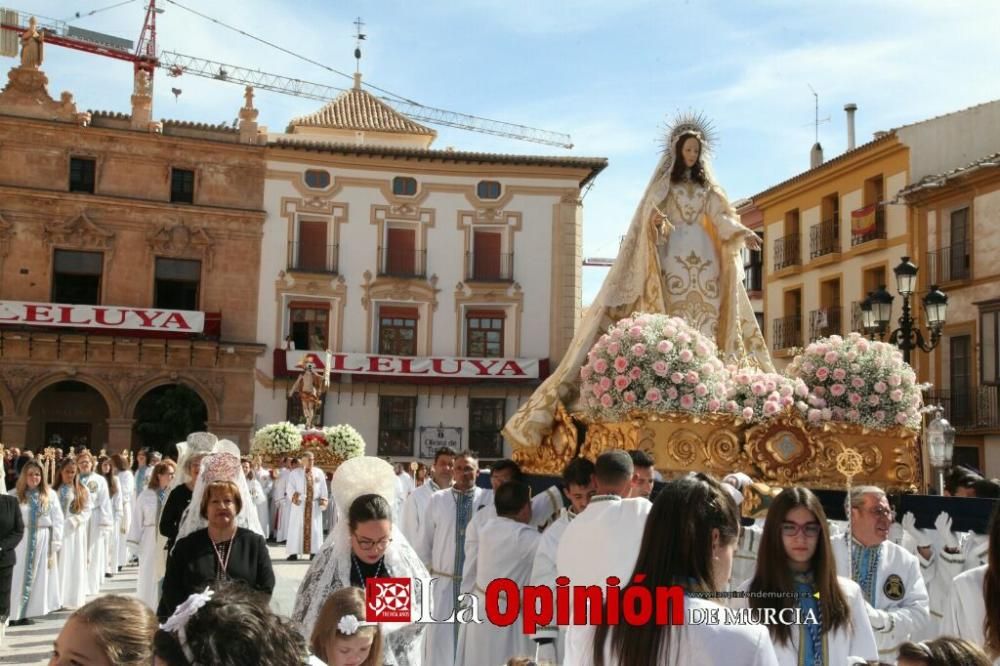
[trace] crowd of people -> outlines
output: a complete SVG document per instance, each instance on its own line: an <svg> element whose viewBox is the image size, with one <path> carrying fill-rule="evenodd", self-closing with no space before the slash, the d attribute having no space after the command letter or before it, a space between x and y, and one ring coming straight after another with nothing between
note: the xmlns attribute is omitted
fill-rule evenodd
<svg viewBox="0 0 1000 666"><path fill-rule="evenodd" d="M560 483L534 495L516 462L501 459L490 466L490 488L478 487L479 461L475 453L440 449L425 475L415 479L402 467L370 456L351 459L327 476L308 455L280 460L273 470L239 456L234 444L212 439L184 448L177 462L142 452L133 471L121 455L96 458L88 451L61 457L50 488L43 464L29 456L18 458L10 494L0 497L0 614L18 626L60 608L75 609L55 643L52 664L280 664L486 666L538 663L574 665L697 664L812 666L897 663L903 666L977 666L1000 663L1000 523L995 513L987 534L955 533L945 513L931 530L920 530L911 514L897 522L884 491L873 486L854 487L846 500L847 522L829 520L817 496L806 488L788 487L771 499L765 518L743 519L739 509L754 483L742 473L718 479L693 473L662 483L647 453L612 450L592 461L577 457L566 466ZM519 620L507 625L441 621L486 605L486 589L494 579L511 579L517 587L571 585L608 589L608 577L617 578L615 602L607 592L584 610L608 613L620 597L680 585L686 613L728 608L754 611L756 622L588 624L585 617L543 626L526 636ZM367 622L365 588L372 577L413 580L413 609L428 607L435 622ZM268 603L276 583L267 542L284 542L288 559L311 557L290 618L275 614ZM139 560L136 597L107 595L83 602L133 558ZM991 483L960 467L947 478L946 495L997 497ZM794 609L808 622L775 621L783 609Z"/></svg>

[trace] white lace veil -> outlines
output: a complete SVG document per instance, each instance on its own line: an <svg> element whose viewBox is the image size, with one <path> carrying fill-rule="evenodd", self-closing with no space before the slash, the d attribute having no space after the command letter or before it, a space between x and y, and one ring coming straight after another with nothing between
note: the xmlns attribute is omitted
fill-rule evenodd
<svg viewBox="0 0 1000 666"><path fill-rule="evenodd" d="M306 635L310 635L323 604L337 582L341 586L350 586L351 562L351 537L347 515L351 505L358 497L368 494L379 494L393 508L397 485L393 466L379 458L363 456L347 460L339 466L332 479L331 486L337 513L337 521L323 545L320 554L314 562L299 588L292 617L302 625ZM404 535L393 522L391 536L392 540L385 552L384 563L393 576L428 579L429 573ZM391 632L405 626L404 622L382 624L383 632Z"/></svg>
<svg viewBox="0 0 1000 666"><path fill-rule="evenodd" d="M264 532L260 523L256 506L251 499L251 494L245 477L242 471L239 447L230 441L221 439L214 447L216 451L203 459L201 463L201 470L196 481L191 500L182 517L177 536L178 541L185 536L208 526L207 520L201 516L200 509L206 486L213 481L231 481L238 487L243 505L237 517L237 525L264 536Z"/></svg>
<svg viewBox="0 0 1000 666"><path fill-rule="evenodd" d="M189 479L186 469L187 463L191 456L200 453L212 453L219 440L215 435L205 432L196 432L188 435L185 442L178 443L176 447L178 451L177 468L169 489L172 490L179 485L187 483Z"/></svg>

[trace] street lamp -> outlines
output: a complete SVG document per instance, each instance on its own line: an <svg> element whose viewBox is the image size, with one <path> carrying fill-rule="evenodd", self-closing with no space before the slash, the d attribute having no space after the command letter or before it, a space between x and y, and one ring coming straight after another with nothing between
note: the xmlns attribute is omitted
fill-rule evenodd
<svg viewBox="0 0 1000 666"><path fill-rule="evenodd" d="M910 257L904 256L898 266L894 268L897 285L897 290L902 298L902 313L899 319L899 328L889 333L887 340L897 345L903 353L905 363L910 364L912 351L917 348L929 353L936 347L941 337L941 332L946 320L948 296L933 284L922 300L929 329L929 340L925 338L911 314L910 298L915 292L918 267L910 261ZM873 338L883 336L889 324L894 297L887 292L883 284L875 291L870 293L861 306L863 328Z"/></svg>
<svg viewBox="0 0 1000 666"><path fill-rule="evenodd" d="M934 406L933 411L934 417L928 424L924 431L925 447L931 464L938 474L938 485L939 493L943 494L944 484L944 471L951 466L954 450L955 430L943 416L943 409L939 406Z"/></svg>

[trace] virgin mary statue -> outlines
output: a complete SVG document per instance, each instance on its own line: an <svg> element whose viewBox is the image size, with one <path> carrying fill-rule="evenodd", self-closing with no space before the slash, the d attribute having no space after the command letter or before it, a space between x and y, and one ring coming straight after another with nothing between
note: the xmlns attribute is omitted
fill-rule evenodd
<svg viewBox="0 0 1000 666"><path fill-rule="evenodd" d="M579 393L579 372L592 346L611 324L638 311L677 315L716 342L723 362L773 371L773 365L743 283L742 247L760 250L760 241L754 232L742 225L720 186L714 180L710 164L713 136L709 125L701 115L677 118L667 132L664 152L647 187L616 258L594 303L590 306L559 366L507 423L503 432L515 447L536 447L551 433L560 404L573 412Z"/></svg>

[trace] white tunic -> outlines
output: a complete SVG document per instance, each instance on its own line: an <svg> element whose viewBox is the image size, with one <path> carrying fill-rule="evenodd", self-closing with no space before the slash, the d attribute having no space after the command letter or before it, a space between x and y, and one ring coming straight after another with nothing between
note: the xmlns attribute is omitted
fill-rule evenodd
<svg viewBox="0 0 1000 666"><path fill-rule="evenodd" d="M929 621L929 599L917 558L900 546L886 540L880 545L879 563L874 588L875 592L874 603L866 607L875 633L881 662L895 663L899 645L914 638L919 641L923 636ZM843 535L831 541L839 575L849 578L847 542Z"/></svg>
<svg viewBox="0 0 1000 666"><path fill-rule="evenodd" d="M587 508L568 525L561 538L557 552L557 571L559 576L568 576L570 586L590 585L605 586L607 577L618 576L624 589L634 570L648 514L652 506L651 502L644 498L623 499L608 495L599 495L592 498ZM583 663L583 643L581 639L585 627L573 625L566 627L565 664Z"/></svg>
<svg viewBox="0 0 1000 666"><path fill-rule="evenodd" d="M656 663L666 666L779 666L768 632L762 625L686 624L671 628L670 652L662 651ZM592 658L594 626L581 627L579 642L575 649L579 656L569 657L562 662L562 666L589 666L593 664ZM685 603L686 612L692 610L706 611L716 608L723 618L721 606L706 599L687 597ZM604 644L605 666L633 666L611 658L610 650L612 630ZM842 666L843 662L839 663L831 662L831 666Z"/></svg>
<svg viewBox="0 0 1000 666"><path fill-rule="evenodd" d="M122 508L120 536L118 540L118 549L117 558L118 566L123 566L128 563L129 558L126 535L131 525L132 514L135 496L135 480L131 470L123 470L116 473L119 486L119 493L122 499Z"/></svg>
<svg viewBox="0 0 1000 666"><path fill-rule="evenodd" d="M432 496L440 487L429 478L425 483L415 489L404 502L399 521L400 528L406 538L412 543L416 543L419 534L421 521Z"/></svg>
<svg viewBox="0 0 1000 666"><path fill-rule="evenodd" d="M118 560L119 552L119 543L125 540L127 535L127 529L123 522L123 495L119 489L110 499L112 508L113 524L105 542L106 547L105 568L105 573L113 575L117 572L117 568L124 564Z"/></svg>
<svg viewBox="0 0 1000 666"><path fill-rule="evenodd" d="M552 589L556 587L555 580L557 576L557 565L556 561L559 542L568 525L577 516L568 509L564 509L560 518L547 527L541 535L533 563L530 584L534 586L546 586ZM557 659L564 655L565 628L553 626L540 627L536 633L534 638L549 638L554 640Z"/></svg>
<svg viewBox="0 0 1000 666"><path fill-rule="evenodd" d="M485 591L493 580L503 578L515 581L520 589L528 584L536 551L540 538L537 528L505 517L496 517L484 524L480 538L481 550L472 592L479 598L480 608L485 609ZM480 664L504 664L509 657L533 654L532 641L523 631L520 614L517 621L506 627L496 626L486 621L482 624L464 624L460 626L456 660L456 666L476 666ZM505 600L500 600L499 611L505 612L508 605Z"/></svg>
<svg viewBox="0 0 1000 666"><path fill-rule="evenodd" d="M294 469L288 476L286 494L289 504L289 515L286 550L288 555L314 554L319 552L323 543L322 514L325 507L321 508L319 502L328 498L327 484L324 472L315 467L310 470L308 481L304 468ZM305 512L308 483L312 484L312 501L310 527L310 540L309 547L305 549ZM298 494L298 504L293 504L293 497Z"/></svg>
<svg viewBox="0 0 1000 666"><path fill-rule="evenodd" d="M434 493L429 502L414 548L427 567L434 582L431 602L433 617L437 619L445 619L451 616L461 581L461 571L456 571L456 539L464 546L465 530L468 524L458 526L457 513L459 490L447 489ZM437 666L449 666L454 663L458 626L451 624L431 624L428 628L425 646L425 664ZM468 521L493 495L477 487L465 492L472 498Z"/></svg>
<svg viewBox="0 0 1000 666"><path fill-rule="evenodd" d="M72 484L65 484L56 492L60 499L60 507L64 516L64 522L62 546L59 552L60 587L63 607L73 609L79 608L85 604L88 591L87 578L88 529L94 499L88 493L87 498L79 513L73 513L71 508L76 496Z"/></svg>
<svg viewBox="0 0 1000 666"><path fill-rule="evenodd" d="M964 639L980 647L985 646L984 623L986 613L983 586L988 567L984 565L962 573L954 579L952 593L948 598L941 626L942 635L953 636ZM1000 658L993 660L994 666L1000 666Z"/></svg>
<svg viewBox="0 0 1000 666"><path fill-rule="evenodd" d="M460 593L472 593L477 576L477 567L479 546L482 531L487 523L497 518L497 513L494 500L481 508L470 521L466 531L464 565L462 575L463 583ZM547 523L563 506L562 499L556 486L551 486L544 492L531 498L532 514L530 524L536 528Z"/></svg>
<svg viewBox="0 0 1000 666"><path fill-rule="evenodd" d="M158 528L162 506L166 499L166 494L161 501L157 491L148 488L140 494L137 500L127 540L132 550L139 555L139 565L136 596L155 612L159 603L160 591L160 581L165 574L166 554L166 538L161 536Z"/></svg>
<svg viewBox="0 0 1000 666"><path fill-rule="evenodd" d="M850 579L838 576L838 582L847 602L851 615L849 628L838 628L826 636L827 654L826 664L835 665L848 664L848 657L862 657L870 661L878 661L878 648L868 617L864 598L859 586ZM791 639L788 644L773 643L779 666L799 666L799 655L800 633L797 627L792 627ZM745 608L749 606L745 597L734 597L729 605L735 608ZM742 592L749 590L751 580L746 580L737 589Z"/></svg>
<svg viewBox="0 0 1000 666"><path fill-rule="evenodd" d="M256 478L261 488L264 498L263 508L258 504L258 516L265 539L271 538L271 530L272 502L271 498L273 486L273 482L266 471L261 470L262 473L256 474Z"/></svg>
<svg viewBox="0 0 1000 666"><path fill-rule="evenodd" d="M272 529L276 541L280 543L286 541L289 521L289 502L286 492L289 472L291 471L287 468L282 468L278 470L278 476L275 480L272 489L273 514Z"/></svg>
<svg viewBox="0 0 1000 666"><path fill-rule="evenodd" d="M113 526L113 510L106 480L98 474L92 473L87 475L80 475L80 483L86 486L93 501L93 507L88 530L88 553L87 572L88 594L92 595L99 594L105 570L106 552L106 543Z"/></svg>
<svg viewBox="0 0 1000 666"><path fill-rule="evenodd" d="M24 536L15 550L16 563L13 572L11 592L10 620L18 620L22 618L43 616L59 609L62 604L57 555L61 547L64 518L56 492L50 489L47 493L48 503L45 509L39 508L34 525L31 520L31 502L19 503L24 525Z"/></svg>

